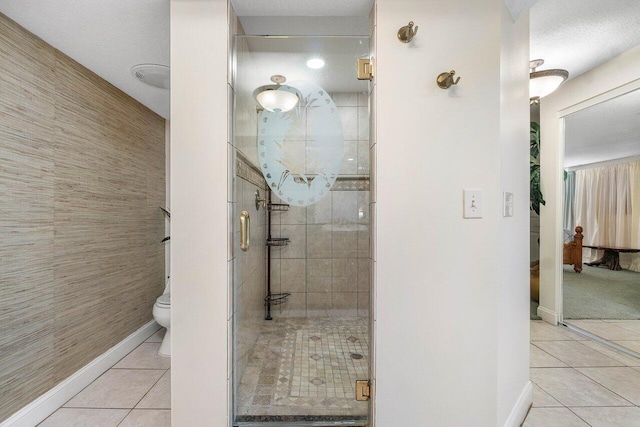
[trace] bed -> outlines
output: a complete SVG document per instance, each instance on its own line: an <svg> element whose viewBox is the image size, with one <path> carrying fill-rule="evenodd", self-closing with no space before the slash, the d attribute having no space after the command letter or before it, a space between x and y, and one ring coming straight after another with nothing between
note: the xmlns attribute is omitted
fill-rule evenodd
<svg viewBox="0 0 640 427"><path fill-rule="evenodd" d="M579 274L582 270L582 254L583 228L580 226L575 226L575 234L573 237L573 239L565 243L563 247L563 264L569 265L573 265L574 271Z"/></svg>

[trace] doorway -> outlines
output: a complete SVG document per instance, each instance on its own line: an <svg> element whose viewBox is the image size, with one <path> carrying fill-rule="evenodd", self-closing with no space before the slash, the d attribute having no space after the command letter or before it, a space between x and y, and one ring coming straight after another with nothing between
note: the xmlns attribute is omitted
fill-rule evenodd
<svg viewBox="0 0 640 427"><path fill-rule="evenodd" d="M640 224L640 151L634 136L639 130L636 112L640 106L640 91L634 90L612 97L564 116L564 166L565 170L564 193L564 250L562 278L563 321L571 327L579 329L624 351L640 355L640 242L638 231ZM576 259L570 259L577 250Z"/></svg>
<svg viewBox="0 0 640 427"><path fill-rule="evenodd" d="M232 197L234 225L233 300L233 396L234 426L270 423L303 425L324 422L334 425L368 425L370 406L366 396L367 382L370 377L370 301L371 267L369 217L369 81L357 79L355 72L357 59L369 57L369 37L301 37L235 36L234 41L232 172Z"/></svg>

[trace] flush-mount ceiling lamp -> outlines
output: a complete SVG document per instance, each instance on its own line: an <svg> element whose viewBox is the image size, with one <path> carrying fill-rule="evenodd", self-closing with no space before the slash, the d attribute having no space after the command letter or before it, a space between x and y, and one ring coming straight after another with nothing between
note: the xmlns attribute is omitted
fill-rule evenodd
<svg viewBox="0 0 640 427"><path fill-rule="evenodd" d="M540 59L530 61L530 103L539 103L540 98L547 96L553 92L567 79L569 74L567 70L556 69L536 71L537 67L541 66L545 61Z"/></svg>
<svg viewBox="0 0 640 427"><path fill-rule="evenodd" d="M271 81L277 84L273 85L267 85L257 88L254 92L254 96L255 98L262 108L271 112L286 112L291 110L296 107L300 99L300 95L296 89L286 85L282 85L287 79L281 75L275 75L271 77Z"/></svg>

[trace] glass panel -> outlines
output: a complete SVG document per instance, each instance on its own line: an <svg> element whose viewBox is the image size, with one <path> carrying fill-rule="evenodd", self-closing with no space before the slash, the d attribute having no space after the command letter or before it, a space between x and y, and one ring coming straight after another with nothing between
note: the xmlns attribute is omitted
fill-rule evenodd
<svg viewBox="0 0 640 427"><path fill-rule="evenodd" d="M355 401L355 381L369 379L370 292L369 211L369 84L356 78L356 59L369 56L369 40L365 37L273 37L239 36L235 38L234 123L233 151L237 158L233 199L235 219L243 209L252 215L251 248L245 252L235 249L234 268L234 423L279 422L297 425L331 421L333 425L367 425L369 417L369 402ZM254 96L267 91L270 97L280 90L298 96L292 109L290 99L276 100L261 106ZM252 206L256 189L264 200L259 210ZM306 66L309 59L324 61L322 68Z"/></svg>

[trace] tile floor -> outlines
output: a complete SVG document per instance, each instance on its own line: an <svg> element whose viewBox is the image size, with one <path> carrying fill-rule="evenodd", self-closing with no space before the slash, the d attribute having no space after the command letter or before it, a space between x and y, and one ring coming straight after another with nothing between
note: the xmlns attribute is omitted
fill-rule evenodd
<svg viewBox="0 0 640 427"><path fill-rule="evenodd" d="M39 425L45 427L170 427L170 358L162 357L156 354L166 330L161 329L74 397Z"/></svg>
<svg viewBox="0 0 640 427"><path fill-rule="evenodd" d="M523 426L528 427L640 427L640 359L635 358L574 333L562 327L555 327L541 321L531 321L531 343L530 376L534 389L533 406Z"/></svg>
<svg viewBox="0 0 640 427"><path fill-rule="evenodd" d="M581 336L561 327L555 327L541 321L531 321L531 344L530 375L534 389L533 405L523 427L640 427L640 360ZM170 359L158 356L157 351L165 330L161 330L133 351L40 424L45 427L159 427L170 426ZM302 348L299 352L312 360L324 360L313 356L324 357L324 347L311 338L327 332L318 327L304 329L298 325L279 334L281 347L288 334L296 344L300 333L311 332L306 354ZM362 351L367 361L366 341L359 341L362 331L345 326L333 338L344 342L346 352ZM268 389L268 386L250 390L252 404L257 391ZM307 366L311 375L311 363L300 362L299 367ZM286 373L279 366L273 366L278 375ZM349 377L352 373L347 369L344 376ZM293 361L290 366L297 369ZM264 402L258 398L256 404Z"/></svg>
<svg viewBox="0 0 640 427"><path fill-rule="evenodd" d="M612 342L636 353L640 353L640 320L577 320L567 319L566 323L588 332L599 337Z"/></svg>
<svg viewBox="0 0 640 427"><path fill-rule="evenodd" d="M237 394L238 410L238 419L243 421L282 420L289 416L353 416L357 418L367 417L368 403L355 401L355 381L368 378L369 357L368 346L368 319L352 317L318 317L314 318L280 318L264 324L239 385Z"/></svg>

